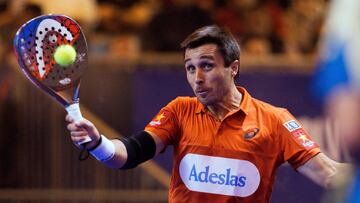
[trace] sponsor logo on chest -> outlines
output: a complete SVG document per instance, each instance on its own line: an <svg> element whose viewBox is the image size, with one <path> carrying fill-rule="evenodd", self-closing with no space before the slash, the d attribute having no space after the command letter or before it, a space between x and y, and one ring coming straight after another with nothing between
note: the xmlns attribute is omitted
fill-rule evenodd
<svg viewBox="0 0 360 203"><path fill-rule="evenodd" d="M260 174L256 166L251 162L244 160L226 158L194 154L186 154L180 162L179 170L181 179L189 190L193 191L232 196L246 197L249 196L255 192L259 186L260 182Z"/></svg>

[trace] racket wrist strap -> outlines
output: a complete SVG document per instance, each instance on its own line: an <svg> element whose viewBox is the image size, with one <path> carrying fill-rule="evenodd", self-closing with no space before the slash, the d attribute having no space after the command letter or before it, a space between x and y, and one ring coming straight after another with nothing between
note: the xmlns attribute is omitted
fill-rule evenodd
<svg viewBox="0 0 360 203"><path fill-rule="evenodd" d="M109 160L113 158L115 154L115 146L113 142L105 137L104 135L101 135L100 140L98 145L95 149L89 150L89 153L93 156L98 160L102 162L108 161Z"/></svg>

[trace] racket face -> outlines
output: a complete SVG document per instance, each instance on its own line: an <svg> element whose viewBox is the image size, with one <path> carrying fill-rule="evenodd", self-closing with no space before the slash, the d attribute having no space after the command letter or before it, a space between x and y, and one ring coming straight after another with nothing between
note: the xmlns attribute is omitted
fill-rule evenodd
<svg viewBox="0 0 360 203"><path fill-rule="evenodd" d="M17 32L14 41L14 46L18 62L23 71L32 82L36 84L40 83L54 91L60 91L76 86L87 67L87 45L85 37L79 25L72 19L63 15L44 15L33 19L24 24ZM77 55L74 63L67 66L62 66L56 63L54 59L54 53L57 47L68 44L71 45L75 48Z"/></svg>

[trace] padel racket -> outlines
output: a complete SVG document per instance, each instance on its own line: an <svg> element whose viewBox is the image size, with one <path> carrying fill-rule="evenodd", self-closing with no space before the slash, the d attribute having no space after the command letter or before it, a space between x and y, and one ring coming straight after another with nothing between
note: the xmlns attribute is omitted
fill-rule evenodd
<svg viewBox="0 0 360 203"><path fill-rule="evenodd" d="M80 79L87 67L87 45L85 37L79 25L74 20L67 16L50 14L37 17L32 19L21 26L17 32L13 42L16 55L19 64L23 72L32 83L45 92L63 106L69 114L78 122L82 117L79 106L79 97ZM54 57L55 50L62 45L70 45L76 50L76 57L73 63L65 66L57 63ZM71 101L67 100L64 95L66 91L73 89L73 96ZM92 140L90 138L78 144L84 144Z"/></svg>

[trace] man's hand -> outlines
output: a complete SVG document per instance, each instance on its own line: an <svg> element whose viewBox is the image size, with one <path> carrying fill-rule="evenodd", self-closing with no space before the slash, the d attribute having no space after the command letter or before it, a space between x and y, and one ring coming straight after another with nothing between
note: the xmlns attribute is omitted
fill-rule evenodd
<svg viewBox="0 0 360 203"><path fill-rule="evenodd" d="M92 141L87 143L86 146L85 144L86 149L90 149L97 145L100 139L100 135L97 129L94 125L94 124L89 121L85 119L82 120L78 122L75 122L73 118L69 115L67 115L65 120L70 123L67 126L67 128L70 132L73 143L81 149L81 145L77 144L86 140L90 137Z"/></svg>

